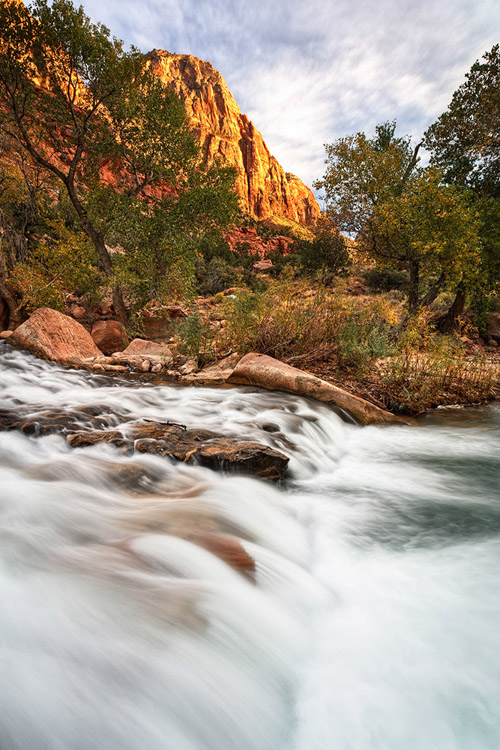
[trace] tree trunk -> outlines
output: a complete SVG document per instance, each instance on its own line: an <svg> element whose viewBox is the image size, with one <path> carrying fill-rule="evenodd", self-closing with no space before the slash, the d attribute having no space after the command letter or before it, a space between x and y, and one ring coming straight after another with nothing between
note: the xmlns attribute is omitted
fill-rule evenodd
<svg viewBox="0 0 500 750"><path fill-rule="evenodd" d="M93 225L88 218L87 214L78 197L73 183L70 180L65 183L72 204L78 216L83 230L87 235L93 244L97 252L104 271L107 276L112 276L112 260L104 241L103 237ZM124 303L122 289L118 284L112 287L113 301L113 305L120 320L124 325L128 322L128 312Z"/></svg>
<svg viewBox="0 0 500 750"><path fill-rule="evenodd" d="M460 318L465 308L466 294L465 284L462 281L457 288L455 297L447 313L437 320L436 327L442 334L450 334L459 330Z"/></svg>
<svg viewBox="0 0 500 750"><path fill-rule="evenodd" d="M9 314L7 324L7 329L12 330L21 322L20 313L15 299L9 289L7 283L7 267L4 255L0 244L0 299L6 303ZM0 242L1 244L2 231L0 228Z"/></svg>
<svg viewBox="0 0 500 750"><path fill-rule="evenodd" d="M416 269L416 281L417 285L416 290L416 301L414 302L414 297L415 289L412 288L412 271L415 273L414 269L410 265L410 276L409 309L407 314L403 319L394 329L394 337L397 338L406 326L412 315L432 304L437 297L442 287L445 280L445 275L443 271L435 284L430 288L426 295L420 299L418 297L418 277L419 271L418 264L415 263Z"/></svg>
<svg viewBox="0 0 500 750"><path fill-rule="evenodd" d="M409 283L408 306L408 312L411 314L416 311L419 302L418 298L419 294L419 274L420 270L418 262L412 259L409 263Z"/></svg>

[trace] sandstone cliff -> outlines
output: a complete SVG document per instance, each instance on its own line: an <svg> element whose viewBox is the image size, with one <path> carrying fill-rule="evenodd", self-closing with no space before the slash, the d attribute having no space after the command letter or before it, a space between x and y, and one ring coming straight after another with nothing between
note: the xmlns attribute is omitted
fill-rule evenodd
<svg viewBox="0 0 500 750"><path fill-rule="evenodd" d="M237 168L237 189L241 197L241 208L256 219L285 217L301 224L312 224L319 215L320 210L311 190L296 176L285 172L269 151L260 133L241 111L220 73L211 64L189 55L172 54L161 50L154 50L147 55L148 63L164 82L182 98L194 130L200 138L207 163L219 156L223 161Z"/></svg>

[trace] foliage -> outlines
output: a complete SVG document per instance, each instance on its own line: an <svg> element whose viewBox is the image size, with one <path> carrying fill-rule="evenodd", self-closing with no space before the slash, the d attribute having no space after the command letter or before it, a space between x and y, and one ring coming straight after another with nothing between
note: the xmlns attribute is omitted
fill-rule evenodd
<svg viewBox="0 0 500 750"><path fill-rule="evenodd" d="M95 304L99 299L98 290L100 285L104 280L96 265L95 251L83 233L74 234L65 228L59 220L52 225L52 237L47 236L40 240L30 254L29 262L25 261L17 263L10 277L10 283L20 297L22 309L29 313L41 306L47 306L56 309L63 309L65 296L68 289L76 291Z"/></svg>
<svg viewBox="0 0 500 750"><path fill-rule="evenodd" d="M364 272L363 277L367 285L371 288L377 291L387 292L391 290L406 290L408 283L408 273L388 267L373 267Z"/></svg>
<svg viewBox="0 0 500 750"><path fill-rule="evenodd" d="M387 122L376 126L375 136L371 138L360 132L355 135L341 138L331 144L325 144L327 156L325 162L327 166L324 177L315 183L315 188L324 190L328 214L339 229L349 233L365 235L369 233L370 223L375 207L400 194L410 176L419 173L418 160L418 148L412 149L410 137L395 137L395 122Z"/></svg>
<svg viewBox="0 0 500 750"><path fill-rule="evenodd" d="M123 303L122 286L128 287L128 296L138 304L158 291L167 289L179 283L179 274L187 274L185 287L191 286L197 244L204 233L230 222L237 211L233 171L214 165L208 169L201 167L199 145L189 129L183 105L152 72L144 56L134 49L127 53L104 25L92 23L81 8L75 8L69 0L36 0L30 8L10 0L0 4L0 131L31 160L63 186L83 231L95 247L103 271L109 277L116 310L124 320L128 315ZM107 248L120 243L125 253L111 255Z"/></svg>
<svg viewBox="0 0 500 750"><path fill-rule="evenodd" d="M497 369L482 356L471 357L445 339L429 351L415 352L408 349L384 362L379 374L380 389L376 392L378 397L389 410L396 412L418 414L440 405L461 403L466 404L478 403L498 397L497 385L498 375Z"/></svg>
<svg viewBox="0 0 500 750"><path fill-rule="evenodd" d="M182 353L197 360L200 366L214 359L214 355L215 347L213 330L209 324L203 321L199 314L195 312L191 314L186 318L182 320L178 327L177 332L180 342L180 349Z"/></svg>
<svg viewBox="0 0 500 750"><path fill-rule="evenodd" d="M318 219L316 226L313 229L313 238L309 240L296 240L294 244L294 254L302 270L307 274L322 272L332 277L338 274L345 273L351 263L351 259L344 238L339 231L325 215Z"/></svg>
<svg viewBox="0 0 500 750"><path fill-rule="evenodd" d="M208 262L201 258L197 260L196 267L197 287L200 294L205 295L214 295L236 284L237 280L237 275L232 265L226 260L219 256L214 256Z"/></svg>
<svg viewBox="0 0 500 750"><path fill-rule="evenodd" d="M477 268L479 243L476 217L467 196L457 188L443 184L439 170L419 167L418 153L421 143L413 149L409 137L395 137L395 122L378 125L373 139L362 133L338 140L327 146L327 168L324 178L315 185L324 189L328 214L341 230L355 233L359 250L366 253L380 265L409 272L408 305L410 313L429 305L441 290L460 281Z"/></svg>
<svg viewBox="0 0 500 750"><path fill-rule="evenodd" d="M368 372L374 360L387 356L391 353L393 345L391 341L391 326L381 315L376 306L372 306L355 312L347 317L341 325L337 334L337 361L340 369L352 371L359 377Z"/></svg>
<svg viewBox="0 0 500 750"><path fill-rule="evenodd" d="M431 153L431 163L441 168L448 183L468 188L474 199L479 221L481 264L476 282L471 289L471 310L477 323L484 327L487 308L488 292L497 291L500 278L500 162L498 158L500 139L500 104L498 93L500 86L500 48L497 44L470 68L463 83L455 92L447 109L425 133L425 144Z"/></svg>
<svg viewBox="0 0 500 750"><path fill-rule="evenodd" d="M497 43L490 51L485 53L482 59L475 62L466 76L466 80L454 93L449 107L427 131L425 135L425 145L432 153L432 163L442 168L448 182L469 187L482 194L500 198L500 162L498 158L498 151L500 143L500 102L498 94L500 87L500 48Z"/></svg>
<svg viewBox="0 0 500 750"><path fill-rule="evenodd" d="M389 338L392 311L379 302L367 306L365 310L357 309L354 301L341 295L333 295L326 286L319 285L314 295L308 296L304 294L308 290L306 280L291 280L286 278L273 282L267 290L258 294L243 292L237 295L235 299L226 301L225 317L227 322L223 335L226 348L233 347L241 353L253 351L274 356L299 366L304 366L333 357L341 368L364 369L375 358L387 353L390 347Z"/></svg>

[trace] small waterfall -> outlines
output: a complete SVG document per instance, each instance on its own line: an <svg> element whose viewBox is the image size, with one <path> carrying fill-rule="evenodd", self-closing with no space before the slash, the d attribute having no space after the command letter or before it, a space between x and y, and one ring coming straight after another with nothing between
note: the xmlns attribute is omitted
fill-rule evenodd
<svg viewBox="0 0 500 750"><path fill-rule="evenodd" d="M267 444L291 456L287 480L278 487L246 477L225 475L146 454L124 455L110 444L71 449L62 435L29 436L16 431L0 433L0 747L9 750L439 750L497 750L500 746L500 651L498 642L500 629L500 410L495 406L422 422L419 427L358 428L324 405L296 397L248 388L195 389L133 382L64 369L0 344L0 408L36 415L48 409L111 411L113 424L124 429L131 419L169 420ZM205 539L233 539L255 562L255 572L241 574L210 551Z"/></svg>

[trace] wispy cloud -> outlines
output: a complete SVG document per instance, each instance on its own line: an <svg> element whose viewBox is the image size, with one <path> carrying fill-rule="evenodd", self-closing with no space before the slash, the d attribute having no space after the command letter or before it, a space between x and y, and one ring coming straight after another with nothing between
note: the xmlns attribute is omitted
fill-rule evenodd
<svg viewBox="0 0 500 750"><path fill-rule="evenodd" d="M418 136L443 111L470 65L497 41L496 30L500 29L500 3L496 0L370 0L252 0L144 0L140 4L132 0L83 0L87 13L108 25L114 34L146 51L155 47L181 53L188 53L210 61L220 70L244 113L249 115L284 168L299 175L308 184L323 174L323 144L343 135L361 130L372 132L379 121L397 119L399 132Z"/></svg>

